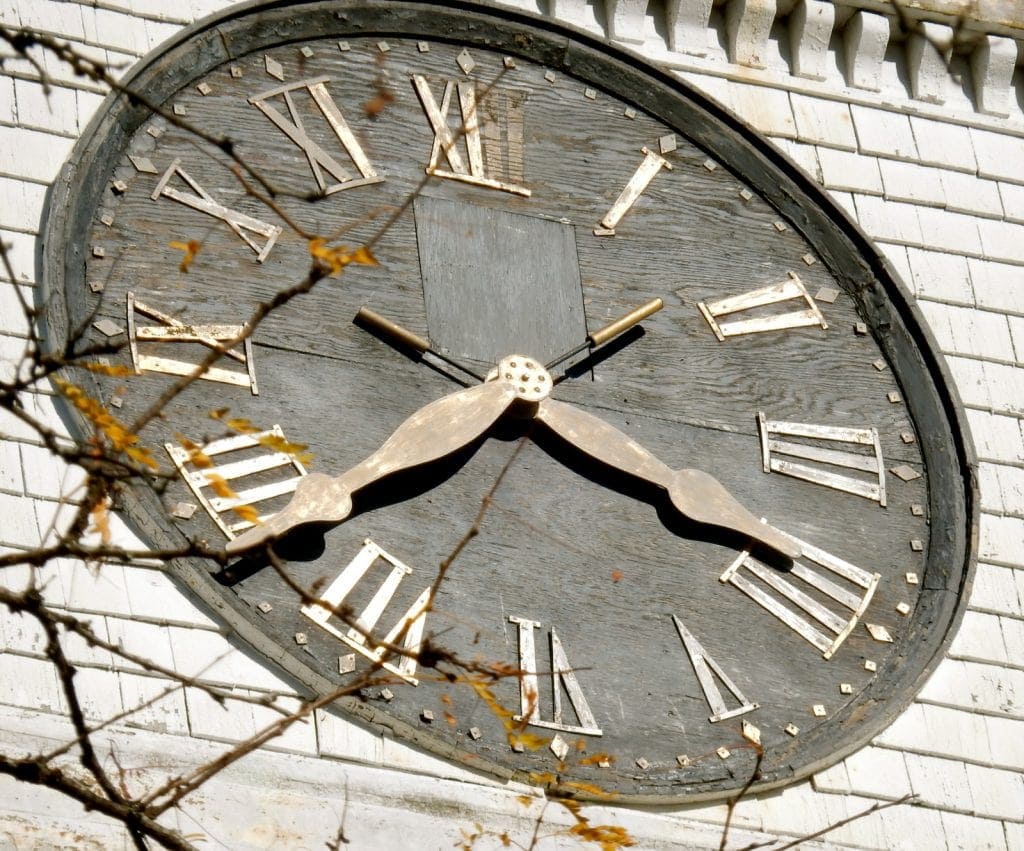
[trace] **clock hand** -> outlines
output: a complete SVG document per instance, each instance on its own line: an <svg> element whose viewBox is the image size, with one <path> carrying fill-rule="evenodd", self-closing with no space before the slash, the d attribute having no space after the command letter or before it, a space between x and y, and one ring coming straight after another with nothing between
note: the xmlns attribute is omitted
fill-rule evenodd
<svg viewBox="0 0 1024 851"><path fill-rule="evenodd" d="M597 331L587 335L583 342L546 364L545 368L549 370L560 363L588 348L595 348L603 345L662 308L664 304L661 298L655 298L625 314Z"/></svg>
<svg viewBox="0 0 1024 851"><path fill-rule="evenodd" d="M698 522L722 527L749 537L793 560L801 556L801 551L791 540L758 519L746 509L711 475L695 469L673 470L625 434L599 418L568 404L549 398L540 403L535 416L561 437L580 450L610 466L667 489L674 506L685 516Z"/></svg>
<svg viewBox="0 0 1024 851"><path fill-rule="evenodd" d="M483 376L446 355L433 348L428 340L389 320L372 310L364 306L357 313L353 320L355 324L368 327L384 336L412 349L420 354L429 353L462 372L481 382L485 380Z"/></svg>
<svg viewBox="0 0 1024 851"><path fill-rule="evenodd" d="M354 492L395 472L431 462L460 449L482 434L516 399L520 392L512 382L499 378L493 381L455 392L427 405L406 419L374 454L336 478L315 472L301 479L291 500L286 507L263 523L250 529L226 545L226 552L233 554L279 537L296 526L313 522L340 522L348 517L352 509L351 497Z"/></svg>

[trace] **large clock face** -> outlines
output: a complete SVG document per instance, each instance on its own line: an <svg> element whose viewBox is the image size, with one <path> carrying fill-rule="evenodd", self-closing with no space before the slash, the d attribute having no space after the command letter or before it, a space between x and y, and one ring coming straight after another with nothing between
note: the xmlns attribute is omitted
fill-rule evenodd
<svg viewBox="0 0 1024 851"><path fill-rule="evenodd" d="M138 69L130 82L163 107L163 117L115 100L80 148L55 199L47 257L54 334L87 318L94 339L124 343L115 358L138 374L99 380L96 392L130 421L278 292L307 281L312 236L345 235L314 247L371 244L379 266L352 265L288 302L169 404L142 434L179 473L162 498L127 493L125 507L158 547L192 537L223 545L244 535L254 513L269 519L312 479L334 522L300 526L276 545L291 577L335 606L362 618L354 632L324 607L306 605L259 556L228 567L177 561L168 568L220 610L237 634L317 691L335 687L384 658L396 683L345 703L350 712L454 759L537 782L584 782L638 801L728 794L757 772L764 786L803 776L868 740L907 703L949 635L966 573L973 503L961 435L942 371L903 294L860 234L803 177L727 116L670 78L586 39L511 13L413 4L327 3L232 14L193 32ZM421 660L382 657L380 642L436 648L519 672L494 683L492 692L542 748L512 747L505 719L468 687ZM247 165L277 190L273 209L247 190L227 159L178 123L229 138ZM426 340L465 371L352 318L366 307ZM604 346L582 346L599 327L658 297L665 306ZM199 443L238 498L225 497L181 447ZM244 418L276 439L226 433L229 418ZM309 444L310 464L281 451L281 440ZM466 543L430 599L425 593L460 542ZM740 504L729 514L715 484L690 469L708 474ZM186 273L179 266L190 242L200 246ZM541 403L513 401L517 381ZM583 350L544 371L564 351Z"/></svg>

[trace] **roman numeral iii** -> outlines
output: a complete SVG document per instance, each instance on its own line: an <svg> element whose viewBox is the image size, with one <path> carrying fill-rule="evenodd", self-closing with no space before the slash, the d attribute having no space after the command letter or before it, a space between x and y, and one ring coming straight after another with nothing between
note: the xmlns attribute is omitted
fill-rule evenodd
<svg viewBox="0 0 1024 851"><path fill-rule="evenodd" d="M424 589L378 644L370 636L390 603L403 579L413 570L389 554L371 540L366 539L362 548L352 561L347 565L315 603L304 605L301 610L303 614L329 633L368 659L416 686L417 655L422 644L427 611L430 600L430 587ZM335 611L345 603L346 599L379 559L391 566L391 570L357 617L354 626L346 629L331 622ZM396 662L388 661L391 650L399 641L404 652Z"/></svg>

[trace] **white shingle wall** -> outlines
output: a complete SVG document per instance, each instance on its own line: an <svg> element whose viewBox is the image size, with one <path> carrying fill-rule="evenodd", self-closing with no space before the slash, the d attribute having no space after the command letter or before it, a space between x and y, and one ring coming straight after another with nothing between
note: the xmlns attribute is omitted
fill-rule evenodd
<svg viewBox="0 0 1024 851"><path fill-rule="evenodd" d="M915 793L920 805L886 809L829 834L825 844L872 848L1024 848L1024 117L1012 97L1008 119L976 114L962 96L936 106L911 99L890 62L865 52L857 79L879 82L881 94L847 87L835 61L803 64L824 69L824 82L792 77L774 40L746 50L767 57L765 72L730 65L713 36L696 57L669 53L643 15L621 18L622 34L752 123L821 183L877 242L917 296L964 399L981 466L980 560L963 626L938 669L910 708L869 747L806 782L737 807L731 844L799 836L904 794ZM229 847L321 847L344 820L354 848L411 847L450 847L475 821L528 842L541 802L518 802L519 794L335 716L319 713L190 798L174 822L186 833L207 833ZM290 685L227 640L213 621L156 569L103 567L64 562L43 569L44 592L54 605L91 617L96 632L168 667L247 694L292 693ZM35 282L35 244L46 187L102 98L99 90L48 60L54 90L48 100L32 68L9 60L0 74L0 237L9 245L17 284L0 270L0 353L16 358L28 335L14 287L30 295ZM145 704L111 734L122 765L136 766L138 785L208 758L264 723L270 710L239 702L222 709L198 690L169 688L169 682L78 643L67 650L84 668L77 681L91 717L102 718ZM49 0L0 0L0 23L34 27L66 39L113 65L129 62L191 21L230 4L219 0L109 0L103 4ZM81 477L52 458L17 419L0 411L0 552L36 545L66 510L57 499L72 497ZM0 748L9 753L61 740L64 699L29 620L3 614L0 626ZM107 821L51 794L0 779L0 847L127 847L123 835ZM657 813L595 809L595 818L628 826L642 847L716 846L725 807L710 805ZM570 21L600 32L592 5L559 1L553 9ZM45 388L25 399L26 410L55 422L52 400ZM4 586L23 587L27 575L17 568L0 574ZM934 81L918 80L919 95L943 90ZM138 544L122 524L115 534L129 545ZM550 807L545 819L559 825L566 817Z"/></svg>

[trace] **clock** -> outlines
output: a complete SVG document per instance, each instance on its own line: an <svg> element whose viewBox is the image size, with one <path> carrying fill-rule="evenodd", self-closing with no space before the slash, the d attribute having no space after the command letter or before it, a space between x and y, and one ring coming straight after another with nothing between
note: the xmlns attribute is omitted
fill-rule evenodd
<svg viewBox="0 0 1024 851"><path fill-rule="evenodd" d="M163 401L139 435L161 464L157 484L124 486L119 505L155 549L198 540L229 551L228 560L169 559L166 570L208 603L235 635L315 693L327 693L375 667L388 681L336 702L337 711L479 770L584 797L608 792L627 802L667 802L727 796L751 781L764 790L806 776L862 746L899 714L941 656L963 609L976 526L975 474L955 393L910 297L880 253L815 184L733 116L671 75L589 36L518 12L475 5L369 1L244 5L189 29L131 71L124 83L148 101L112 96L62 172L51 201L44 258L50 339L57 345L85 327L84 344L110 344L112 370L74 379L126 424ZM254 327L250 317L279 301Z"/></svg>

